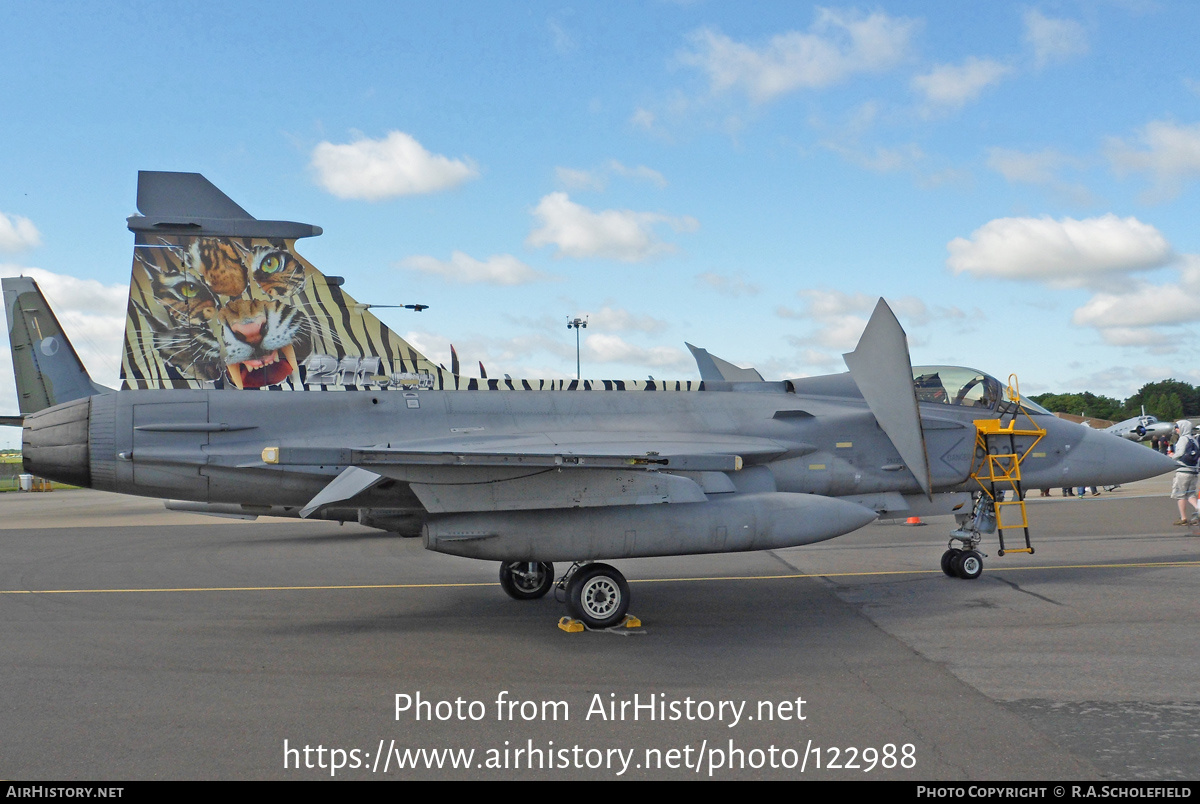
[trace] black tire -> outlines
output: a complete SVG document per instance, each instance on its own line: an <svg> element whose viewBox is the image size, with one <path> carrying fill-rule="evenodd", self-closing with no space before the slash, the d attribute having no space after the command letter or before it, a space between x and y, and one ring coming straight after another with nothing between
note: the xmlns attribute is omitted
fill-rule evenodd
<svg viewBox="0 0 1200 804"><path fill-rule="evenodd" d="M978 578L982 574L983 568L983 557L978 551L970 550L961 553L952 563L958 577L967 580L973 580Z"/></svg>
<svg viewBox="0 0 1200 804"><path fill-rule="evenodd" d="M618 570L606 564L594 563L578 569L571 578L567 590L567 607L572 616L581 621L589 628L598 629L608 628L620 624L629 608L630 594L626 580Z"/></svg>
<svg viewBox="0 0 1200 804"><path fill-rule="evenodd" d="M953 561L962 551L956 548L951 548L942 554L940 563L941 569L946 576L951 577L956 577L956 573L953 568Z"/></svg>
<svg viewBox="0 0 1200 804"><path fill-rule="evenodd" d="M512 598L518 600L529 600L541 598L554 586L554 571L553 564L546 562L501 562L499 576L501 588Z"/></svg>

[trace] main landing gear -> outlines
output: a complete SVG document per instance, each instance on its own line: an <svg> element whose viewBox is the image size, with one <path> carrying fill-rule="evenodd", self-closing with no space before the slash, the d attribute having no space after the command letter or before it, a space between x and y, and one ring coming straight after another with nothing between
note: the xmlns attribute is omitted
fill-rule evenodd
<svg viewBox="0 0 1200 804"><path fill-rule="evenodd" d="M502 589L511 597L517 600L529 600L541 598L554 586L554 571L553 564L546 562L502 562L499 571L499 579Z"/></svg>
<svg viewBox="0 0 1200 804"><path fill-rule="evenodd" d="M566 589L568 611L588 628L601 629L613 627L622 622L629 607L630 595L627 583L622 574L612 566L601 563L590 563L574 569L567 582Z"/></svg>
<svg viewBox="0 0 1200 804"><path fill-rule="evenodd" d="M547 562L502 562L499 573L501 587L511 597L518 600L530 600L542 597L552 588L564 589L569 614L590 629L605 629L621 624L625 619L630 604L630 593L626 580L620 571L610 565L602 563L574 564L556 584L553 565Z"/></svg>

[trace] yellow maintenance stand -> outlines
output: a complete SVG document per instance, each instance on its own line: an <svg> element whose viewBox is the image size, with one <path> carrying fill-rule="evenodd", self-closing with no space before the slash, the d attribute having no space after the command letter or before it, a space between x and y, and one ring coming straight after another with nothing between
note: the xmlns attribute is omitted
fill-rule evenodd
<svg viewBox="0 0 1200 804"><path fill-rule="evenodd" d="M1012 414L1006 419L1006 413L995 419L974 420L976 431L975 457L970 474L980 487L968 526L960 528L950 535L951 546L956 540L962 543L963 549L950 546L942 558L942 569L947 575L968 579L978 578L982 571L982 554L976 549L982 539L982 533L996 529L1000 543L999 556L1009 553L1033 553L1019 467L1047 432L1040 428L1021 404L1016 375L1010 375L1007 394ZM1025 547L1006 547L1004 530L1022 529Z"/></svg>

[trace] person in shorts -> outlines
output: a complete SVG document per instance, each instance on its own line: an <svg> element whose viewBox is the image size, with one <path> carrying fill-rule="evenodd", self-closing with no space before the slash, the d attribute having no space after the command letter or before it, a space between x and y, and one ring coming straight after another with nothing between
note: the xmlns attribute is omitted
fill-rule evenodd
<svg viewBox="0 0 1200 804"><path fill-rule="evenodd" d="M1196 458L1188 454L1188 445L1193 444L1193 452L1200 447L1192 433L1192 423L1188 420L1179 420L1174 427L1178 436L1172 457L1176 458L1177 466L1170 496L1178 502L1179 519L1174 524L1178 526L1188 525L1195 513L1189 514L1186 503L1191 502L1193 512L1200 512L1200 506L1197 502L1197 490L1198 468Z"/></svg>

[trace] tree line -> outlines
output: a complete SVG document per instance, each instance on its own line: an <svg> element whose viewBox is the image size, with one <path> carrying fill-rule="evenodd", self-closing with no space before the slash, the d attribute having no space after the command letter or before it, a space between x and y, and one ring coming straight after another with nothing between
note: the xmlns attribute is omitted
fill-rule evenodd
<svg viewBox="0 0 1200 804"><path fill-rule="evenodd" d="M1052 412L1068 413L1092 418L1119 421L1140 415L1143 405L1147 414L1153 415L1162 420L1174 420L1189 416L1200 415L1200 387L1172 379L1145 384L1137 393L1123 401L1089 392L1060 394L1048 393L1029 396L1032 400Z"/></svg>

